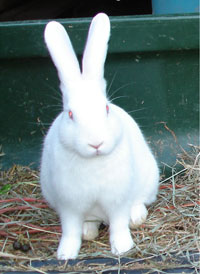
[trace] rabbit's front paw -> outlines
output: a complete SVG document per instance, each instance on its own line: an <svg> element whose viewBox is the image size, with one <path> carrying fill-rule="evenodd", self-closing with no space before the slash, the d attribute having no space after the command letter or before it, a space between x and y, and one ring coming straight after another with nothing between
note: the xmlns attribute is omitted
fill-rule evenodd
<svg viewBox="0 0 200 274"><path fill-rule="evenodd" d="M125 233L121 233L114 237L113 238L111 241L111 249L112 253L116 255L120 255L127 252L128 251L134 246L134 243L131 236L129 232Z"/></svg>
<svg viewBox="0 0 200 274"><path fill-rule="evenodd" d="M83 235L82 235L84 240L91 240L95 239L98 235L99 234L98 229L99 224L96 222L92 222L86 221L83 226Z"/></svg>
<svg viewBox="0 0 200 274"><path fill-rule="evenodd" d="M75 259L78 255L80 249L81 243L82 242L78 239L68 238L62 238L59 245L57 252L57 259L62 260Z"/></svg>
<svg viewBox="0 0 200 274"><path fill-rule="evenodd" d="M133 228L138 226L145 222L146 218L147 218L148 212L145 205L144 204L140 204L138 205L133 205L131 209L131 215L130 228Z"/></svg>

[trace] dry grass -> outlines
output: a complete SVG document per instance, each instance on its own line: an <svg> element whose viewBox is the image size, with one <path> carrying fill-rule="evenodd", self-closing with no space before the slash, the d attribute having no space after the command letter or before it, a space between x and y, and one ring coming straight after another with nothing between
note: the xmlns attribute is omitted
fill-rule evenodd
<svg viewBox="0 0 200 274"><path fill-rule="evenodd" d="M200 164L200 147L191 146L192 151L189 155L185 153L177 158L177 165L181 166L178 172L173 168L171 177L161 180L159 194L156 203L149 208L149 215L147 221L140 227L132 231L135 247L125 256L131 259L123 265L123 269L143 268L160 269L169 266L166 258L172 258L172 254L188 256L188 263L197 271L198 265L190 259L189 252L197 253L199 249L199 186ZM0 171L0 241L0 263L6 260L10 262L9 270L13 265L13 269L18 270L34 270L40 273L45 273L50 268L36 268L30 263L34 260L50 259L55 258L55 254L60 236L60 227L59 220L53 210L49 208L41 196L38 173L32 170L28 167L14 166L9 171ZM95 240L90 242L86 241L83 242L79 258L95 258L100 257L113 258L110 249L108 237L108 228L105 228L100 231L99 237ZM120 258L118 258L118 266L98 265L98 263L87 265L85 269L96 271L93 273L100 273L104 269L120 269ZM57 266L57 270L79 271L84 269L84 266L80 263L73 266L67 265ZM23 244L30 244L30 249L27 253L13 249L13 242L17 240ZM162 262L149 260L159 256L163 258ZM141 260L145 261L145 264L138 264Z"/></svg>

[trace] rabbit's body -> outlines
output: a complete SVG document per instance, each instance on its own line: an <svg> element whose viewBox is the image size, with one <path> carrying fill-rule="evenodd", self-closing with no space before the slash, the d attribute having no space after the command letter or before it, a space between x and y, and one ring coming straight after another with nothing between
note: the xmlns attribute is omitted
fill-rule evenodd
<svg viewBox="0 0 200 274"><path fill-rule="evenodd" d="M94 239L98 234L98 226L103 221L110 225L110 239L112 252L117 255L126 252L134 245L128 227L140 224L146 219L147 211L145 206L155 201L157 193L159 172L156 162L136 122L124 110L108 101L105 90L106 86L103 76L95 79L88 77L88 73L80 75L78 81L66 81L61 66L54 54L57 49L53 49L53 55L50 42L50 50L53 59L58 69L61 82L61 89L63 93L63 111L55 120L49 130L44 142L41 166L41 184L43 194L52 207L57 211L60 217L62 226L62 236L58 250L58 259L64 259L75 258L78 254L81 243L81 234L86 239ZM108 18L103 15L97 15L102 22L108 24ZM83 57L89 59L87 49L91 50L90 39ZM95 23L90 29L94 36ZM48 47L48 39L46 38ZM104 56L103 65L105 60Z"/></svg>

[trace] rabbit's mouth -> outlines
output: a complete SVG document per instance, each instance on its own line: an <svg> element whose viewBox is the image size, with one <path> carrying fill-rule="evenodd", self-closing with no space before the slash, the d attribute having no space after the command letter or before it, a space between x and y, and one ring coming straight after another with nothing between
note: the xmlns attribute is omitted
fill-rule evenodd
<svg viewBox="0 0 200 274"><path fill-rule="evenodd" d="M90 151L90 156L88 157L97 157L104 156L108 154L107 152L101 149L95 149L92 151Z"/></svg>
<svg viewBox="0 0 200 274"><path fill-rule="evenodd" d="M88 144L88 153L90 153L91 157L97 157L109 155L111 152L112 154L113 149L115 148L114 144L114 142L112 146L110 143L102 141L103 142L100 142L96 145Z"/></svg>
<svg viewBox="0 0 200 274"><path fill-rule="evenodd" d="M86 151L84 147L84 150L81 150L77 151L80 156L84 158L95 158L103 156L105 156L109 155L112 151L112 149L102 145L101 147L97 147L97 148L92 147L89 144L87 151Z"/></svg>
<svg viewBox="0 0 200 274"><path fill-rule="evenodd" d="M93 148L94 150L95 155L99 155L103 153L101 151L102 145L105 143L103 141L95 145L93 144L88 144L90 148L91 146L92 150Z"/></svg>
<svg viewBox="0 0 200 274"><path fill-rule="evenodd" d="M101 151L97 150L96 153L96 155L101 155Z"/></svg>
<svg viewBox="0 0 200 274"><path fill-rule="evenodd" d="M97 149L94 155L97 156L105 155L105 153L104 153L100 150Z"/></svg>

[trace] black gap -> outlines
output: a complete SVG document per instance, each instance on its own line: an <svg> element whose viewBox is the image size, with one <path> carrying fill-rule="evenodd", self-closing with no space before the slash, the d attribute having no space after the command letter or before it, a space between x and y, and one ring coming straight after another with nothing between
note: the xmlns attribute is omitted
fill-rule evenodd
<svg viewBox="0 0 200 274"><path fill-rule="evenodd" d="M151 0L86 0L82 1L78 0L58 0L54 1L50 0L28 0L0 0L0 21L34 20L45 19L68 18L92 17L99 12L104 12L111 16L134 15L138 15L151 14L152 12Z"/></svg>

